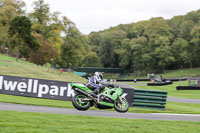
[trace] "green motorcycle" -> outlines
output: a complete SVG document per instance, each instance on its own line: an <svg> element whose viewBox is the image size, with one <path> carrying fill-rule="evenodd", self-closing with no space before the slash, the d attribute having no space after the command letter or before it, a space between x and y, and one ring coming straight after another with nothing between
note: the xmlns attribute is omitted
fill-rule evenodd
<svg viewBox="0 0 200 133"><path fill-rule="evenodd" d="M101 91L98 95L93 95L93 91L84 85L82 84L72 83L70 84L72 88L76 93L74 97L72 99L72 103L75 108L79 110L87 110L92 106L93 106L100 109L110 109L114 108L116 111L121 112L127 112L129 108L129 104L126 99L125 96L124 94L123 96L123 91L119 86L111 84L106 84L106 85L105 89Z"/></svg>

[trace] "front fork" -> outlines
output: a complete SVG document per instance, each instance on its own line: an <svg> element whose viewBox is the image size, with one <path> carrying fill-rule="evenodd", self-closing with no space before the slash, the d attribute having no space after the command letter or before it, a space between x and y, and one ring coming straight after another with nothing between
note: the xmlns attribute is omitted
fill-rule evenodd
<svg viewBox="0 0 200 133"><path fill-rule="evenodd" d="M122 94L120 97L119 95L119 101L121 105L123 100L122 99L126 97L124 96L128 95L126 93Z"/></svg>

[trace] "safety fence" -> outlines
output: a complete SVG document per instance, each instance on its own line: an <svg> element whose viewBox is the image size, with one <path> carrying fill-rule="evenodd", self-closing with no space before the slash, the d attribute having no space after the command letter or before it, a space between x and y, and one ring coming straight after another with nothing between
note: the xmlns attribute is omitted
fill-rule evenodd
<svg viewBox="0 0 200 133"><path fill-rule="evenodd" d="M151 90L138 89L134 89L133 102L133 107L144 108L154 109L165 110L165 106L167 102L167 91L163 91Z"/></svg>

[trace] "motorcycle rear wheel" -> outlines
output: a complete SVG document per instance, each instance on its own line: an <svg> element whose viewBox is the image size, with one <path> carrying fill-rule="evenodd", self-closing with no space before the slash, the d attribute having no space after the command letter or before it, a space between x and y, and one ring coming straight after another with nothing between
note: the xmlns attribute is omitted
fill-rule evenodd
<svg viewBox="0 0 200 133"><path fill-rule="evenodd" d="M124 98L123 97L121 102L120 99L117 100L114 105L114 109L119 112L123 113L127 112L129 108L129 104L127 100Z"/></svg>
<svg viewBox="0 0 200 133"><path fill-rule="evenodd" d="M91 102L89 101L85 101L81 100L88 97L84 95L78 93L78 94L75 95L72 99L72 103L75 108L79 110L84 110L82 111L87 110L90 108L91 104Z"/></svg>

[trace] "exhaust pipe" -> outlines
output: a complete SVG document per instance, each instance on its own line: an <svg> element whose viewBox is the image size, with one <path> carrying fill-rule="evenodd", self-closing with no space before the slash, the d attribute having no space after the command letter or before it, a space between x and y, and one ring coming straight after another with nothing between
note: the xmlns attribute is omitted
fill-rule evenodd
<svg viewBox="0 0 200 133"><path fill-rule="evenodd" d="M78 88L73 87L72 89L73 89L78 92L84 95L89 97L93 97L98 98L97 96L94 96L89 93L86 92Z"/></svg>

